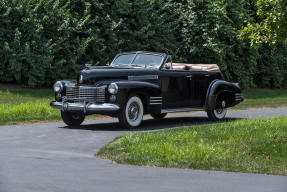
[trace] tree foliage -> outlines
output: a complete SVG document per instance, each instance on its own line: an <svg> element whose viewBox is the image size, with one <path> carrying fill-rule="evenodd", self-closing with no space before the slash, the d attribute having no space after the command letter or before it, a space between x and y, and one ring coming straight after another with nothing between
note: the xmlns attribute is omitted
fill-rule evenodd
<svg viewBox="0 0 287 192"><path fill-rule="evenodd" d="M243 28L242 32L242 36L246 38L246 37L250 39L253 44L266 43L275 43L278 41L286 40L287 36L287 0L254 0L257 8L257 15L259 21L254 23L250 23L245 27Z"/></svg>
<svg viewBox="0 0 287 192"><path fill-rule="evenodd" d="M246 87L254 86L253 76L256 65L256 51L250 47L248 42L238 40L238 30L242 28L249 20L248 11L245 7L249 5L243 0L236 0L232 1L224 0L187 0L182 6L179 11L182 11L182 21L181 34L184 47L182 54L189 61L196 63L202 62L205 63L218 63L225 76L228 80L241 82Z"/></svg>
<svg viewBox="0 0 287 192"><path fill-rule="evenodd" d="M35 87L44 86L49 86L57 79L73 79L78 71L83 68L83 64L88 63L96 65L104 65L112 59L118 52L140 50L165 52L173 56L174 61L197 63L218 63L227 79L231 81L238 81L245 87L286 87L287 66L286 43L264 44L257 47L251 47L249 41L237 37L241 34L240 30L249 24L255 25L263 21L269 9L261 4L254 4L253 0L170 0L166 1L158 0L70 0L0 0L0 82L9 82L23 84ZM256 5L262 5L262 9L257 9ZM282 19L280 26L286 26ZM276 28L278 24L271 25ZM281 16L286 12L281 11Z"/></svg>

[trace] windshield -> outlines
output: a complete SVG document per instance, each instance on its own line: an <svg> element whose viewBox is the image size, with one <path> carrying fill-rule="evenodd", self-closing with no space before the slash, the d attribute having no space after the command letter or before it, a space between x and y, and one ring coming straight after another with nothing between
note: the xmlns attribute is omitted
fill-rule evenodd
<svg viewBox="0 0 287 192"><path fill-rule="evenodd" d="M116 58L112 64L113 66L126 67L148 68L159 68L162 62L163 58L163 57L159 55L148 54L144 54L142 53L138 54L132 53L134 54L126 54L120 55Z"/></svg>

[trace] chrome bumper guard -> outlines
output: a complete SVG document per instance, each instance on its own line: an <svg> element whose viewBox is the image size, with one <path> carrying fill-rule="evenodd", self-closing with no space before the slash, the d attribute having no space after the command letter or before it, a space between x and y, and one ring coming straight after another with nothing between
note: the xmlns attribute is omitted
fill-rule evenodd
<svg viewBox="0 0 287 192"><path fill-rule="evenodd" d="M96 104L86 103L88 104L82 103L74 103L62 102L52 101L50 104L51 107L57 109L59 109L65 111L75 111L94 112L118 111L120 108L118 105L106 103L102 104Z"/></svg>

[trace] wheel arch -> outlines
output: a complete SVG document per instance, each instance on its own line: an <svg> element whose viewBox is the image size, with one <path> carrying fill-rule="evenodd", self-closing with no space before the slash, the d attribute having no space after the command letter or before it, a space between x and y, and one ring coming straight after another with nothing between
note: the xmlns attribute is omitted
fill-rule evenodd
<svg viewBox="0 0 287 192"><path fill-rule="evenodd" d="M161 89L159 85L153 83L140 81L120 81L118 82L114 82L118 85L119 89L119 92L121 92L121 97L123 97L126 99L121 99L121 103L120 104L121 106L125 104L127 98L134 94L135 95L139 96L143 103L145 113L148 113L149 109L149 105L148 105L150 96L151 97L154 97L161 96Z"/></svg>
<svg viewBox="0 0 287 192"><path fill-rule="evenodd" d="M226 102L226 107L231 107L235 105L236 105L235 98L235 94L240 94L241 92L240 88L235 84L222 80L215 80L211 82L207 91L205 102L205 110L211 110L215 108L216 106L216 101L218 97L224 97L224 98Z"/></svg>

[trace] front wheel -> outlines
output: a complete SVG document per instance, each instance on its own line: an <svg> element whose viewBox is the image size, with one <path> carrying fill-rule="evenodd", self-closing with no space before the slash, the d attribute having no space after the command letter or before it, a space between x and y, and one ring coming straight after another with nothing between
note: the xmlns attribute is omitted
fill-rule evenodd
<svg viewBox="0 0 287 192"><path fill-rule="evenodd" d="M138 96L130 96L125 105L121 111L118 116L119 121L122 127L131 128L129 129L138 127L141 123L143 118L144 110L143 104L141 100Z"/></svg>
<svg viewBox="0 0 287 192"><path fill-rule="evenodd" d="M85 118L85 114L81 112L75 112L65 111L61 111L61 116L65 124L67 124L69 126L78 126L83 122Z"/></svg>

